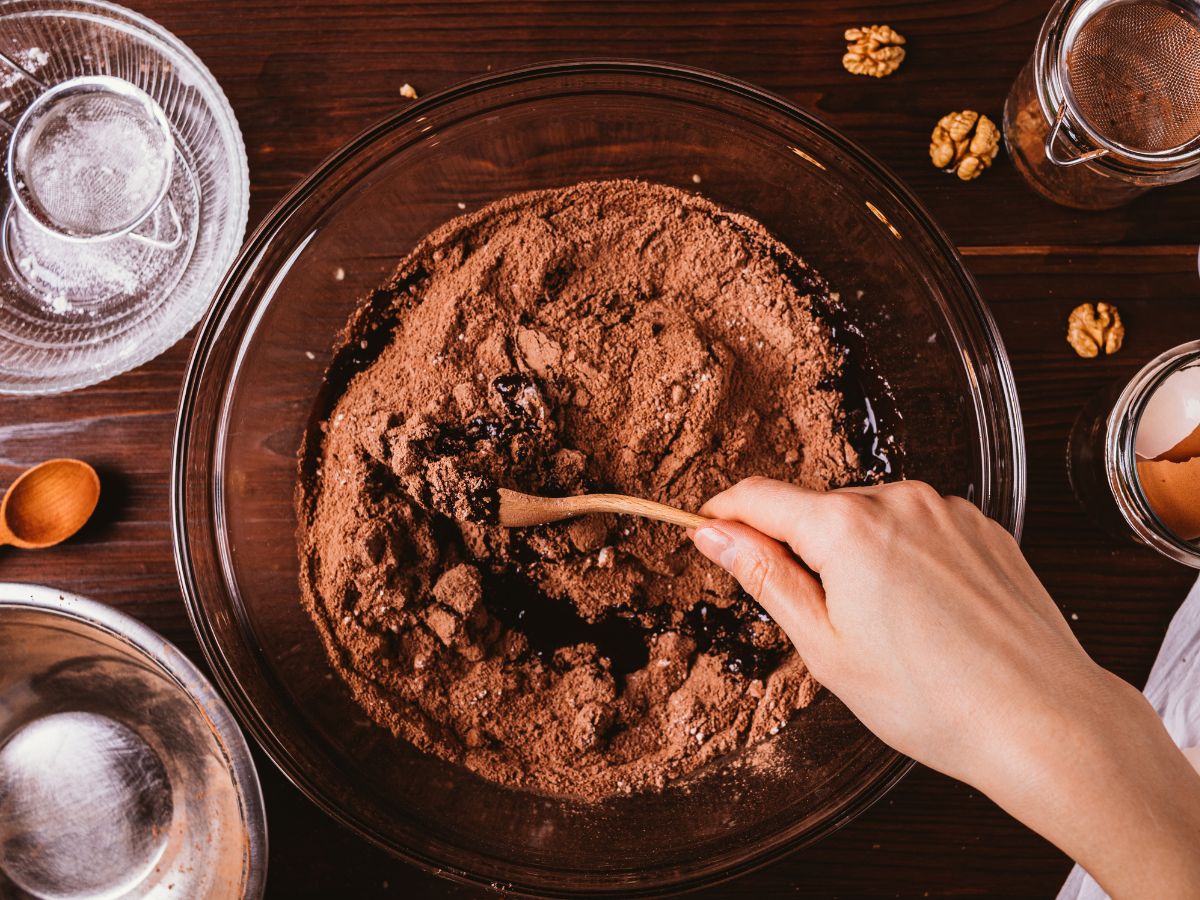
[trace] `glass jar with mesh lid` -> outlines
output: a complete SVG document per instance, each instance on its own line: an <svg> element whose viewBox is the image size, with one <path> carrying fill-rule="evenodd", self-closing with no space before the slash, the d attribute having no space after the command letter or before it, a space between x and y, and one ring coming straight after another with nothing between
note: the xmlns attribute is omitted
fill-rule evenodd
<svg viewBox="0 0 1200 900"><path fill-rule="evenodd" d="M1200 4L1186 0L1058 0L1045 20L1033 55L1013 85L1004 110L1004 136L1010 155L1029 184L1054 202L1086 210L1116 207L1155 187L1185 180L1200 173Z"/></svg>

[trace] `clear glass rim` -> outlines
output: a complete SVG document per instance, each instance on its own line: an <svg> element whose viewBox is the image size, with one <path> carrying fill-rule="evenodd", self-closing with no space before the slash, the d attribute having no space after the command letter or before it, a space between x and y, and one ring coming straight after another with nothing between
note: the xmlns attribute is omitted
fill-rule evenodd
<svg viewBox="0 0 1200 900"><path fill-rule="evenodd" d="M1107 478L1121 516L1139 539L1169 558L1193 568L1200 568L1200 546L1183 540L1164 524L1151 507L1142 489L1136 466L1136 438L1141 418L1152 395L1165 379L1185 365L1200 364L1200 339L1167 350L1146 364L1126 385L1114 404L1107 421L1104 455Z"/></svg>
<svg viewBox="0 0 1200 900"><path fill-rule="evenodd" d="M547 63L484 76L429 95L362 132L329 157L277 204L255 231L227 275L211 311L199 329L181 393L172 467L171 514L177 568L187 609L203 651L235 711L272 760L297 787L334 819L391 853L422 868L474 886L495 884L495 877L486 873L493 860L455 844L446 855L400 846L340 807L291 753L254 706L222 648L200 600L200 586L191 551L195 537L189 519L189 503L201 504L185 490L192 457L207 459L217 478L223 437L212 435L221 416L198 417L208 365L234 318L241 324L256 321L271 298L259 298L252 308L236 309L252 285L254 270L277 236L304 207L305 201L375 143L447 105L484 93L562 76L629 75L703 87L761 105L828 141L881 181L897 203L914 218L943 258L969 302L955 304L954 313L974 329L974 334L955 333L978 357L994 364L994 371L983 373L971 365L967 374L975 388L986 381L985 398L998 409L975 403L981 467L978 503L1019 538L1025 505L1025 450L1014 379L995 324L952 244L920 204L892 173L852 142L809 113L757 87L700 69L638 60L590 59ZM617 890L628 896L660 895L715 884L759 867L835 831L883 796L914 764L898 752L883 773L821 826L799 835L784 832L735 859L721 857L682 871L677 867L622 873L577 873L531 867L504 882L508 890L540 896L566 896ZM221 489L210 484L197 490L211 511ZM1002 495L995 487L992 468L999 464L1008 483ZM995 414L1003 407L997 430L984 414ZM447 861L471 858L461 866L447 869ZM226 591L229 587L228 573L220 572ZM426 840L438 852L445 845ZM547 886L547 874L559 877Z"/></svg>

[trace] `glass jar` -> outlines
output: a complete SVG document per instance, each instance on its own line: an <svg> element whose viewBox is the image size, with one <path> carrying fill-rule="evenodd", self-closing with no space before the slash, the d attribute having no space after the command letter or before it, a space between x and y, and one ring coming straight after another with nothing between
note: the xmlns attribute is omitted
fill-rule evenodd
<svg viewBox="0 0 1200 900"><path fill-rule="evenodd" d="M1186 180L1200 173L1200 12L1196 3L1185 0L1058 0L1045 20L1033 54L1014 83L1004 108L1003 129L1006 145L1016 167L1031 186L1054 203L1086 210L1117 207L1154 187Z"/></svg>
<svg viewBox="0 0 1200 900"><path fill-rule="evenodd" d="M1200 542L1185 539L1166 526L1150 505L1142 486L1137 467L1136 440L1142 417L1151 398L1169 377L1187 367L1200 366L1200 344L1199 340L1178 346L1153 359L1125 385L1116 384L1094 396L1083 408L1073 427L1068 444L1068 475L1077 499L1102 527L1114 534L1146 544L1169 558L1195 568L1200 568Z"/></svg>

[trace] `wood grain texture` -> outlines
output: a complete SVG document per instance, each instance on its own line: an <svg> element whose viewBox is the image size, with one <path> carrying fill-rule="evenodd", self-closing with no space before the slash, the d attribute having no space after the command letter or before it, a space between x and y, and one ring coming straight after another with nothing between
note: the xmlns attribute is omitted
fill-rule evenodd
<svg viewBox="0 0 1200 900"><path fill-rule="evenodd" d="M933 169L926 158L929 130L950 109L974 108L998 119L1009 84L1031 52L1048 0L965 0L952 4L881 0L874 2L554 2L269 2L265 0L125 0L185 39L221 81L242 124L252 171L252 224L314 165L365 126L402 104L398 86L409 81L423 94L484 73L544 60L583 56L654 58L709 68L761 85L819 114L870 150L908 183L963 251L999 324L1013 364L1024 411L1029 462L1029 502L1024 549L1088 650L1102 663L1136 684L1145 680L1167 622L1196 574L1096 530L1074 502L1064 473L1064 446L1072 420L1088 396L1115 380L1127 378L1153 354L1200 334L1195 242L1200 233L1200 181L1160 190L1114 212L1084 213L1054 207L1025 187L1004 156L981 179L965 185ZM134 615L200 659L175 580L168 515L169 461L176 400L190 339L150 363L110 382L64 396L35 399L0 398L0 488L33 462L56 456L77 456L95 464L104 485L100 509L84 531L60 547L34 553L0 549L0 579L46 583L95 597ZM919 769L876 807L819 845L711 892L712 897L1049 897L1065 875L1070 862L972 789ZM478 893L429 877L378 852L325 818L259 755L271 829L270 897L467 897ZM839 66L845 26L888 22L907 36L909 55L899 73L883 81L850 77ZM1064 341L1066 314L1076 303L1102 299L1119 304L1129 332L1124 350L1112 359L1078 360Z"/></svg>

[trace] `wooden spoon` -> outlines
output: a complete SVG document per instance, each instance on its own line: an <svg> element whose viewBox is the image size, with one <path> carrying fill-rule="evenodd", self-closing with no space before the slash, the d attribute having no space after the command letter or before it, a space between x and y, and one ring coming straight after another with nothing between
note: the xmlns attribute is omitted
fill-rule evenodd
<svg viewBox="0 0 1200 900"><path fill-rule="evenodd" d="M689 528L698 528L706 524L710 519L649 500L616 494L591 494L563 497L542 497L499 488L499 523L504 526L519 527L542 524L593 513L613 513L639 516Z"/></svg>
<svg viewBox="0 0 1200 900"><path fill-rule="evenodd" d="M8 544L25 549L40 549L59 543L76 533L87 521L96 507L100 492L99 478L91 466L80 460L65 458L50 460L28 469L14 481L0 502L0 546Z"/></svg>

